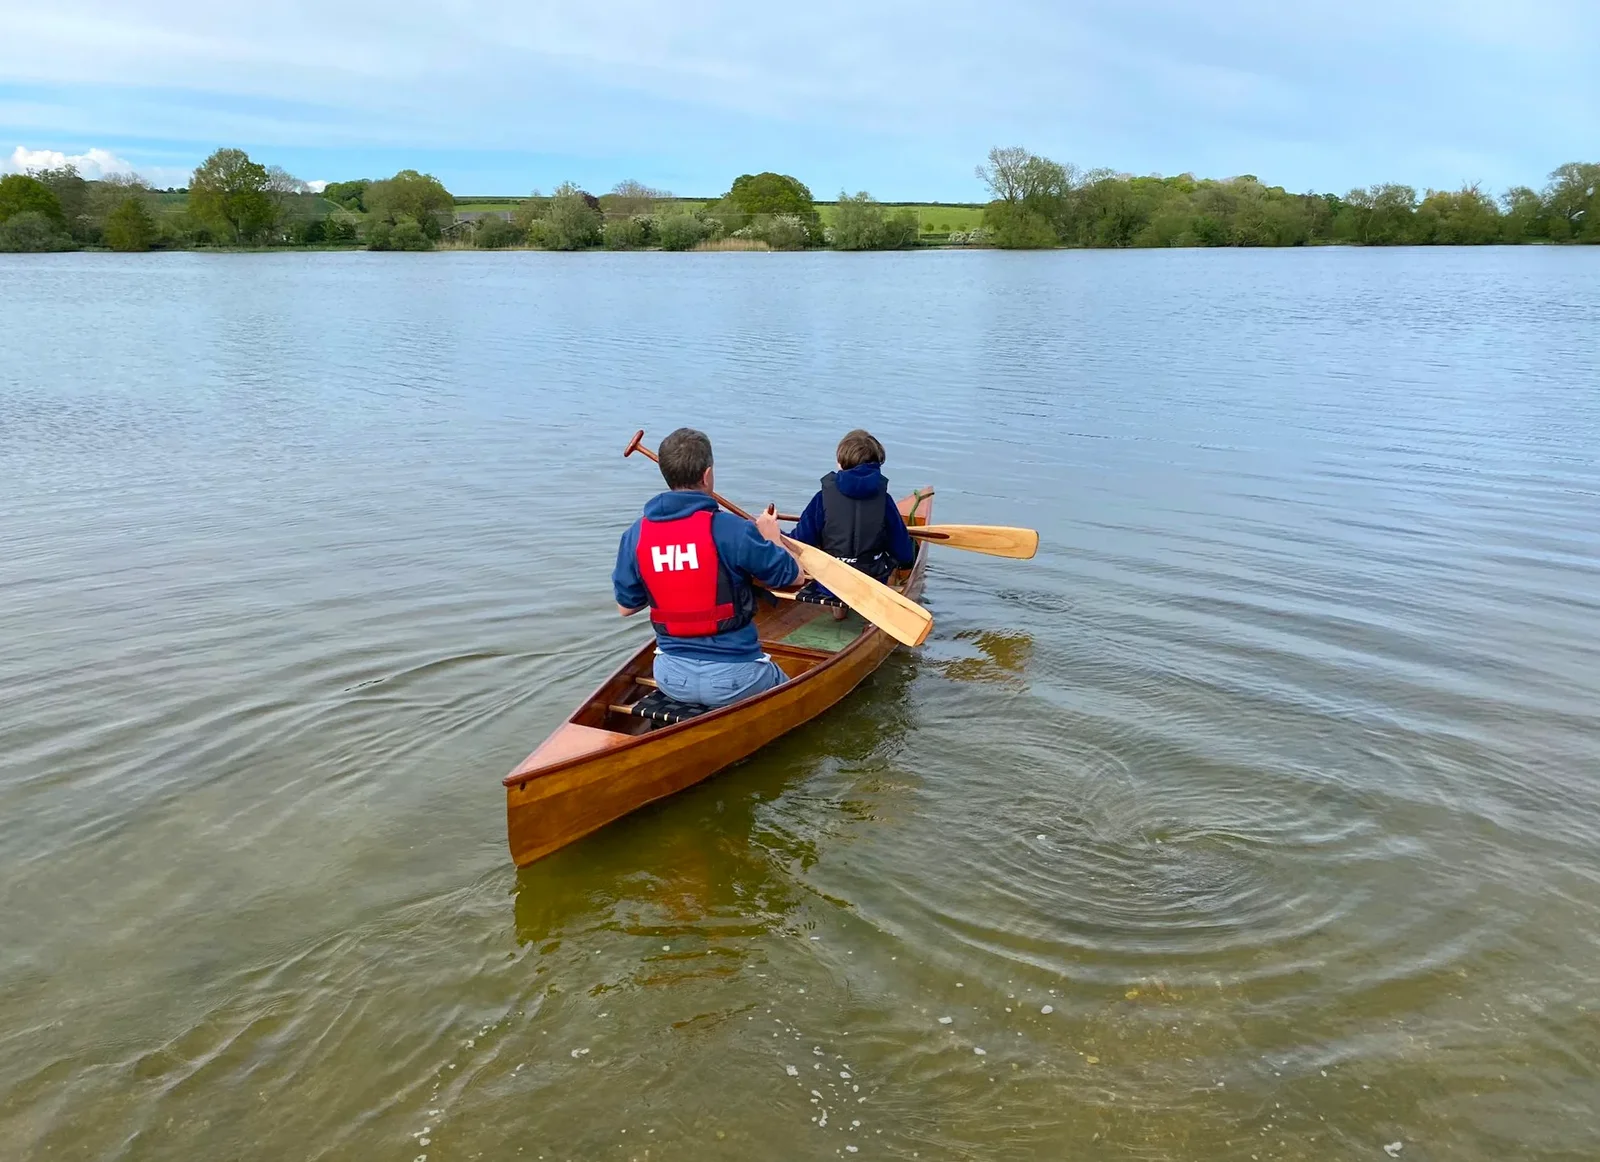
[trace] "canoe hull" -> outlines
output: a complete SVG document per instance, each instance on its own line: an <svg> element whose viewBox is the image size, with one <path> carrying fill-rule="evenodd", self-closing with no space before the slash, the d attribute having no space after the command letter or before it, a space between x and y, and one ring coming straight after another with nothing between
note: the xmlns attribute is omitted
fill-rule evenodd
<svg viewBox="0 0 1600 1162"><path fill-rule="evenodd" d="M508 838L512 858L518 866L527 865L653 801L672 795L747 757L775 739L828 710L876 670L899 644L889 635L871 626L836 653L786 646L782 641L763 641L768 654L791 675L791 680L758 696L675 725L629 734L603 728L617 723L605 710L650 671L654 639L626 662L545 743L505 778ZM914 601L921 593L928 549L922 545L902 591Z"/></svg>

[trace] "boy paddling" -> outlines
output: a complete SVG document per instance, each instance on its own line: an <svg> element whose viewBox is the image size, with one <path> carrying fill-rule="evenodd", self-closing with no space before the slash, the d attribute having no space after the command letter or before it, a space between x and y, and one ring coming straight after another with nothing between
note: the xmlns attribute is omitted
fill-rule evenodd
<svg viewBox="0 0 1600 1162"><path fill-rule="evenodd" d="M836 471L823 477L819 489L801 516L791 536L798 541L815 546L881 582L886 582L895 567L908 568L915 562L916 549L880 469L887 457L883 445L867 431L859 429L849 432L836 447ZM842 619L845 611L837 608L834 617ZM817 591L828 593L818 584Z"/></svg>
<svg viewBox="0 0 1600 1162"><path fill-rule="evenodd" d="M803 578L799 564L781 543L776 515L764 514L753 523L720 511L710 494L714 488L712 447L707 435L682 427L665 438L658 449L659 466L669 490L647 501L642 516L622 536L612 580L620 614L628 617L649 607L658 642L653 675L661 691L677 701L713 707L726 705L765 691L785 681L784 672L763 653L755 625L754 581L773 588L791 587Z"/></svg>

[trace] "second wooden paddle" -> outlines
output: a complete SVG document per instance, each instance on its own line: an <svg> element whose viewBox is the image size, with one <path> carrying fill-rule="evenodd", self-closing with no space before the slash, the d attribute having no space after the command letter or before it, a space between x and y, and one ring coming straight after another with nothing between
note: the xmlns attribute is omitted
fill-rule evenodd
<svg viewBox="0 0 1600 1162"><path fill-rule="evenodd" d="M907 531L913 539L926 540L954 548L1014 559L1031 559L1037 552L1039 536L1036 530L1018 527L975 525L924 525L908 527ZM799 516L779 514L780 521L795 523L799 521Z"/></svg>

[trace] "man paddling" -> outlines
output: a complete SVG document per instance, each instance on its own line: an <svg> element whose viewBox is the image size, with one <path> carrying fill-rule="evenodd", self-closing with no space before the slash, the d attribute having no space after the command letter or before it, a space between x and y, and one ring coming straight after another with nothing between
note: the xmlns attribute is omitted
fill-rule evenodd
<svg viewBox="0 0 1600 1162"><path fill-rule="evenodd" d="M784 682L784 672L763 653L755 621L754 581L775 589L794 585L803 578L798 562L782 544L776 515L764 514L753 523L720 511L710 494L714 488L712 446L706 434L682 427L663 439L658 451L659 466L669 490L648 500L641 516L622 536L612 580L620 614L627 617L649 608L658 641L653 674L661 691L677 701L713 707L731 704Z"/></svg>

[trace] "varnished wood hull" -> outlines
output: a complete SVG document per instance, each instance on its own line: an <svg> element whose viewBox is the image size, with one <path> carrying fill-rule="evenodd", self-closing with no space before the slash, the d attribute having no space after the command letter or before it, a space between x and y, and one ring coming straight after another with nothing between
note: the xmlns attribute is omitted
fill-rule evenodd
<svg viewBox="0 0 1600 1162"><path fill-rule="evenodd" d="M641 720L621 719L609 709L651 673L654 638L623 665L567 721L505 779L509 847L517 866L529 864L645 805L686 788L743 759L775 739L832 707L879 667L899 643L870 625L836 653L790 646L769 638L764 625L776 626L786 615L783 609L758 616L765 649L792 679L757 697L669 726L651 729ZM901 589L914 600L922 590L928 547L920 544L917 559ZM920 524L928 518L926 503L914 518Z"/></svg>

